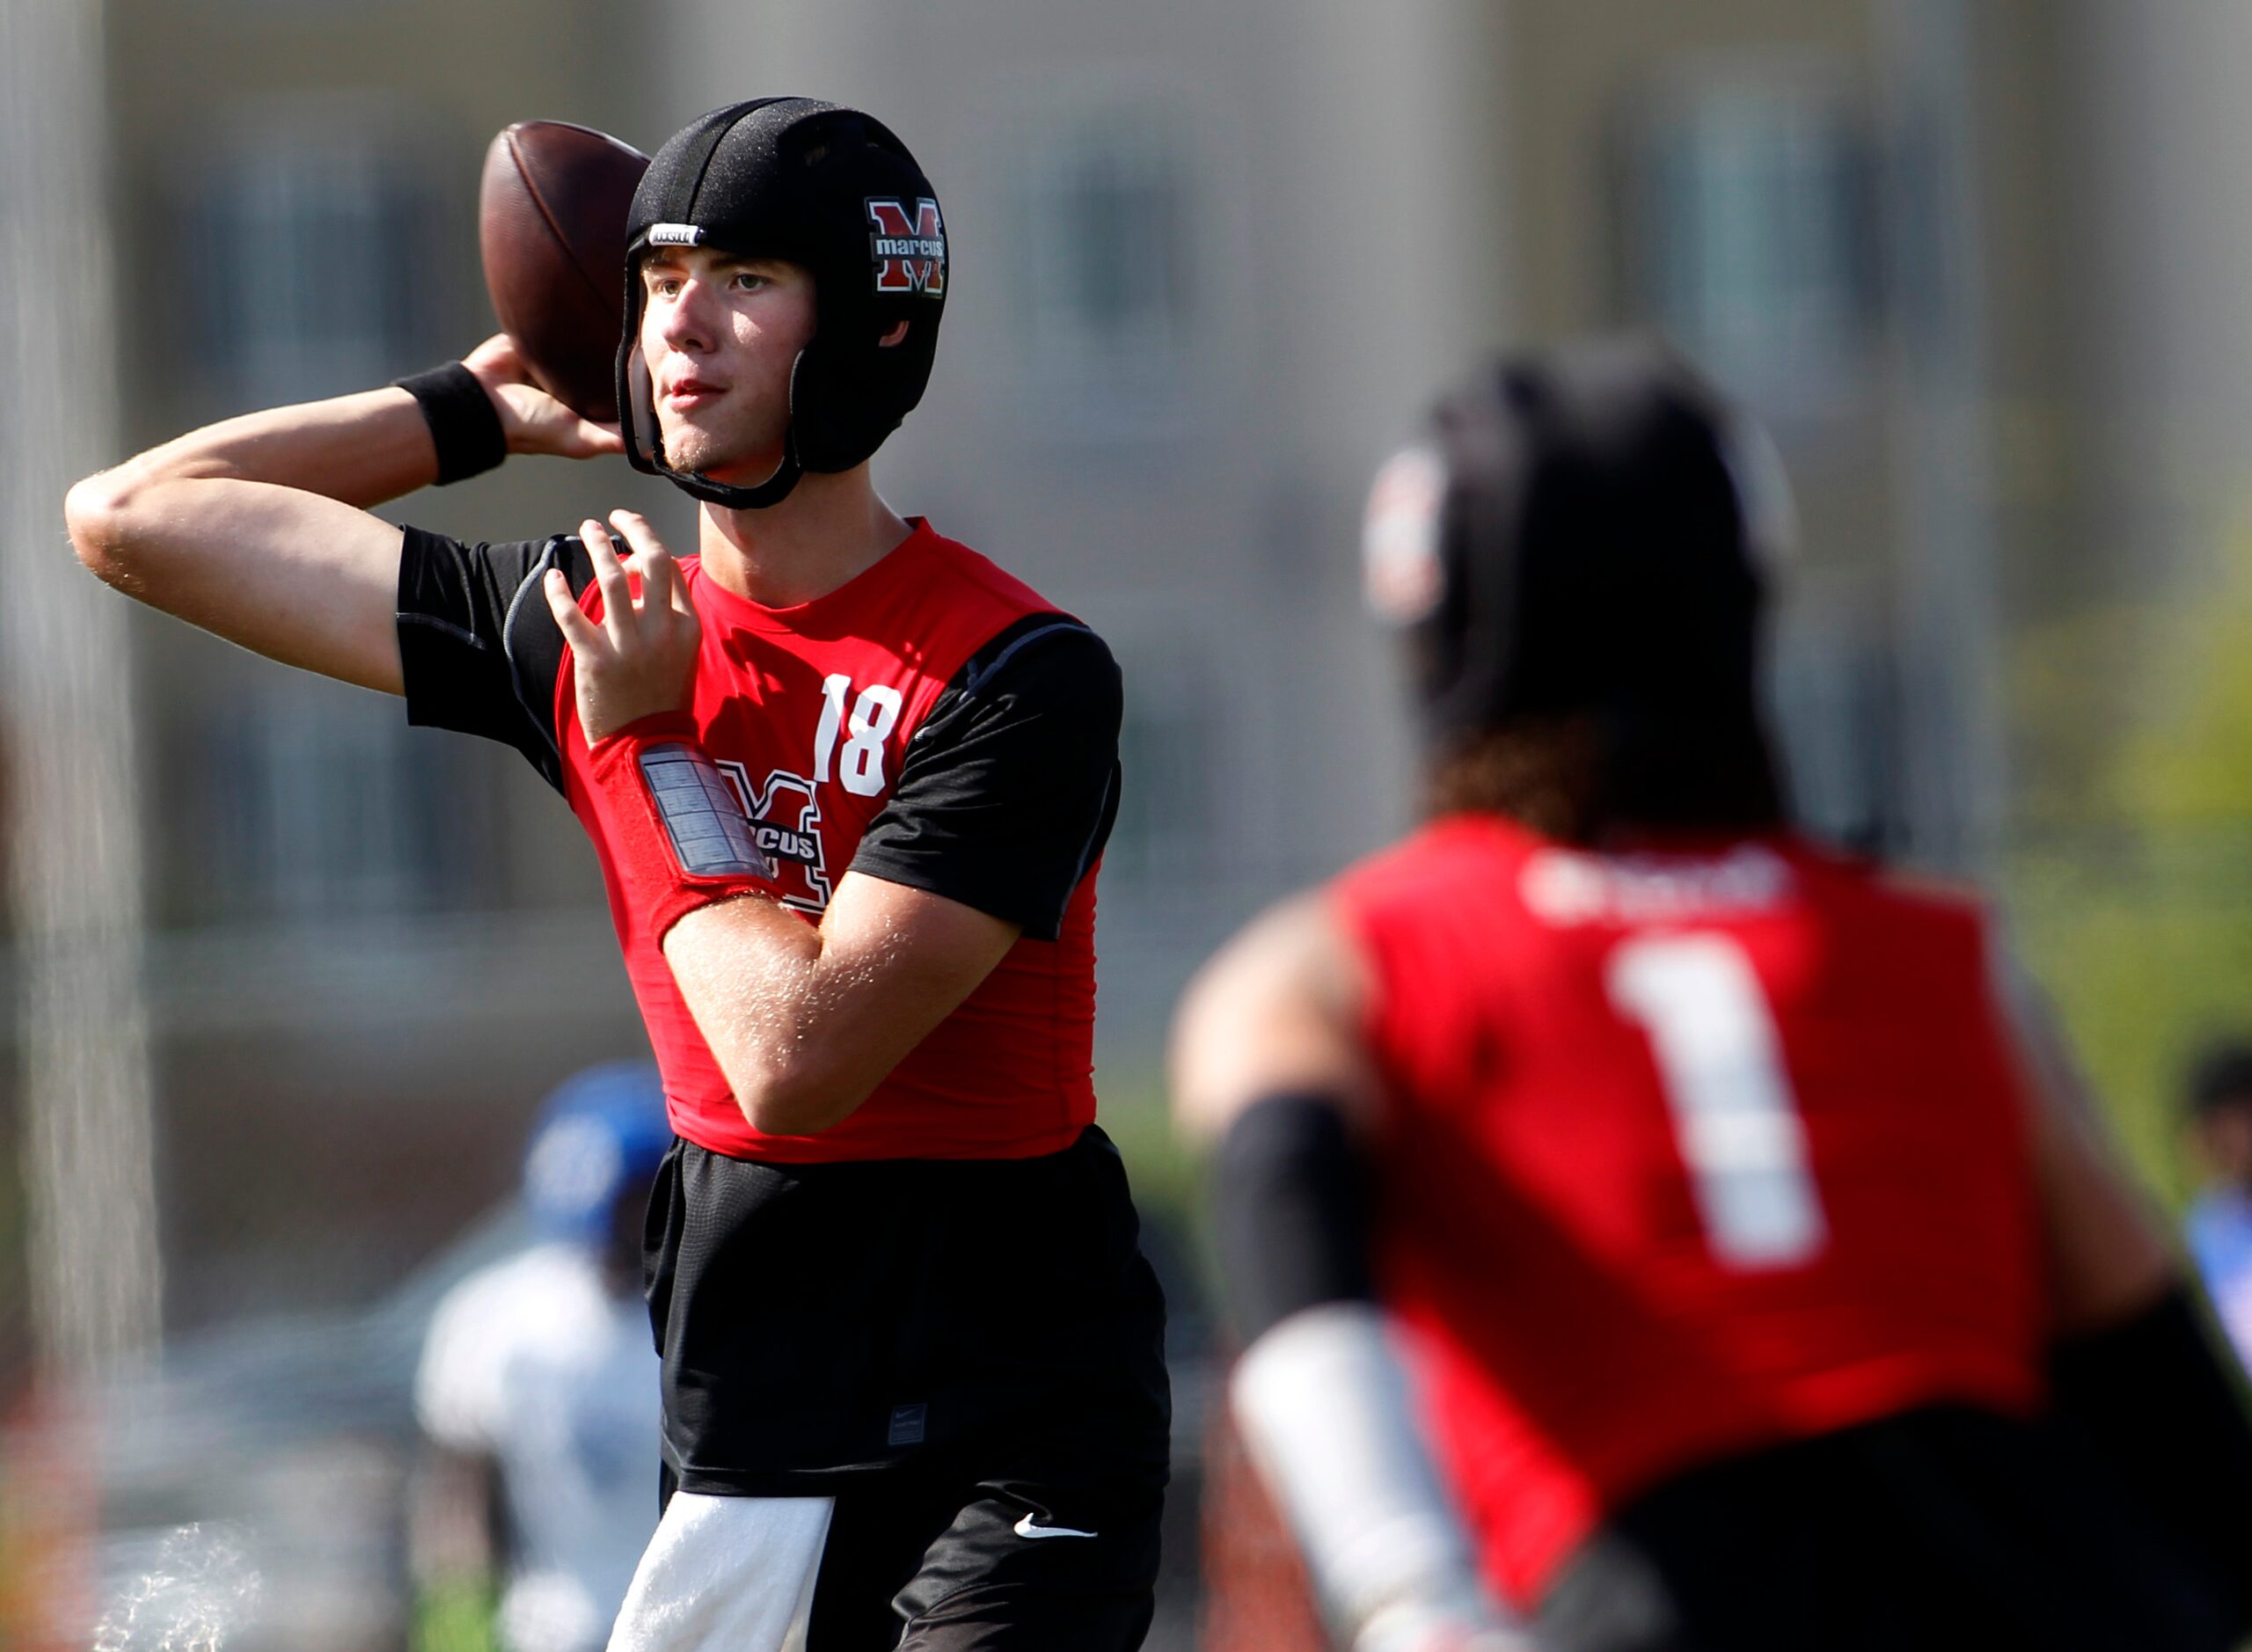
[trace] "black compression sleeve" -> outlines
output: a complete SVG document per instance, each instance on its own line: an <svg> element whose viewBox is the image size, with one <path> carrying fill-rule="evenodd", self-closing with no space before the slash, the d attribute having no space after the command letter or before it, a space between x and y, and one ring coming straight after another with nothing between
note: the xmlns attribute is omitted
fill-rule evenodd
<svg viewBox="0 0 2252 1652"><path fill-rule="evenodd" d="M1238 1115L1222 1140L1214 1166L1215 1228L1226 1294L1237 1328L1247 1343L1297 1312L1330 1301L1371 1301L1375 1294L1370 1249L1373 1175L1336 1104L1318 1094L1279 1094L1258 1100Z"/></svg>
<svg viewBox="0 0 2252 1652"><path fill-rule="evenodd" d="M2178 1286L2151 1307L2124 1324L2060 1342L2051 1351L2051 1375L2057 1410L2064 1422L2093 1442L2145 1513L2236 1603L2240 1624L2252 1626L2252 1431L2234 1373L2217 1352L2187 1288Z"/></svg>

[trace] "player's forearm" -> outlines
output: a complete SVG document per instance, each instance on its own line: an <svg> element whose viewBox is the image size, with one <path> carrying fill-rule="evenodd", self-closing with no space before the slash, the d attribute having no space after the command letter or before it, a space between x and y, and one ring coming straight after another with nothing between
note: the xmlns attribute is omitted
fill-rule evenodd
<svg viewBox="0 0 2252 1652"><path fill-rule="evenodd" d="M643 562L644 604L632 603L598 524L588 524L587 539L606 596L605 619L632 613L632 648L613 648L552 581L548 600L576 660L580 727L598 730L589 749L582 814L637 923L657 939L686 1006L748 1122L763 1132L793 1136L823 1129L852 1111L888 1068L868 1060L869 1038L854 1039L853 986L866 976L847 961L853 954L764 892L777 867L757 844L754 829L683 712L648 709L642 698L676 695L687 670L650 663L661 652L640 629L652 583L664 583L669 561L660 553Z"/></svg>
<svg viewBox="0 0 2252 1652"><path fill-rule="evenodd" d="M1238 1363L1228 1383L1231 1407L1252 1454L1296 1533L1311 1579L1343 1643L1363 1652L1448 1648L1465 1652L1515 1652L1522 1647L1480 1579L1466 1531L1451 1507L1413 1412L1408 1378L1379 1311L1371 1303L1334 1301L1299 1312L1258 1337Z"/></svg>
<svg viewBox="0 0 2252 1652"><path fill-rule="evenodd" d="M2051 1330L2058 1337L2102 1330L2144 1312L2176 1286L2178 1271L2162 1228L2119 1165L2104 1135L2098 1105L2085 1085L2045 1005L2022 973L1997 959L1995 995L2006 1039L2029 1103L2028 1136L2035 1194L2047 1256Z"/></svg>
<svg viewBox="0 0 2252 1652"><path fill-rule="evenodd" d="M852 998L865 972L840 967L818 930L764 895L751 895L692 911L668 931L663 948L683 996L748 1122L764 1134L810 1135L839 1122L860 1105L897 1058L870 1029L855 1030Z"/></svg>
<svg viewBox="0 0 2252 1652"><path fill-rule="evenodd" d="M438 474L435 448L425 417L408 391L392 387L241 415L187 433L81 484L128 503L141 491L164 483L223 479L265 482L306 491L366 508L434 483Z"/></svg>
<svg viewBox="0 0 2252 1652"><path fill-rule="evenodd" d="M1354 1652L1446 1647L1466 1652L1514 1645L1476 1575L1470 1542L1446 1495L1411 1407L1408 1382L1377 1302L1371 1236L1375 1171L1349 1120L1352 1107L1316 1089L1273 1092L1237 1110L1212 1164L1214 1225L1230 1309L1248 1345L1230 1381L1231 1404L1255 1459L1289 1517L1324 1604Z"/></svg>
<svg viewBox="0 0 2252 1652"><path fill-rule="evenodd" d="M830 1128L853 1114L901 1061L982 983L1017 941L1017 926L939 895L849 871L839 882L817 930L763 895L705 905L683 916L665 932L664 952L685 999L749 1123L768 1134L808 1134Z"/></svg>

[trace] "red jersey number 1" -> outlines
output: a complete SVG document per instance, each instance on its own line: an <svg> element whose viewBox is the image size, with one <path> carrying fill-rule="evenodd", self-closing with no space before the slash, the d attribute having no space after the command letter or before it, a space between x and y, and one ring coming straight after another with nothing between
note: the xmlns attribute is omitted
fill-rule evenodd
<svg viewBox="0 0 2252 1652"><path fill-rule="evenodd" d="M1647 1034L1707 1243L1722 1264L1744 1271L1788 1268L1810 1261L1824 1246L1827 1225L1810 1167L1804 1127L1781 1056L1773 1012L1750 959L1737 941L1719 933L1678 933L1627 938L1611 952L1605 964L1605 985L1612 1006Z"/></svg>

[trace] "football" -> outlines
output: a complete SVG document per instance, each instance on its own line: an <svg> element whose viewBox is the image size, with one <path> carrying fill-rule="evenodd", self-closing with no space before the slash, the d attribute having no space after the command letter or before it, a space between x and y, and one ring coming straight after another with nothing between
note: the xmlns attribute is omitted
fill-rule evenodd
<svg viewBox="0 0 2252 1652"><path fill-rule="evenodd" d="M488 150L480 184L479 234L484 275L497 318L540 386L585 417L606 422L616 419L613 363L623 320L623 274L626 222L632 195L649 158L616 138L588 128L551 120L512 124L495 137Z"/></svg>

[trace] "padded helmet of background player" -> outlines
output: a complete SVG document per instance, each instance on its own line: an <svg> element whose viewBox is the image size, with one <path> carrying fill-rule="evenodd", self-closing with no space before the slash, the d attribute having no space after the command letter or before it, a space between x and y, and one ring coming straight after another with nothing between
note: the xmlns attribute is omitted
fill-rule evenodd
<svg viewBox="0 0 2252 1652"><path fill-rule="evenodd" d="M638 470L665 476L698 499L733 508L764 508L786 498L803 471L846 471L869 457L921 398L930 374L949 272L946 237L933 187L905 146L882 124L861 112L811 99L779 97L737 104L701 116L658 150L635 193L627 225L625 326L617 358L617 393L629 460ZM645 300L640 267L654 246L694 245L798 263L811 271L816 303L815 334L793 366L784 456L774 475L754 486L737 486L667 464L639 336ZM893 345L881 342L904 321L906 334Z"/></svg>
<svg viewBox="0 0 2252 1652"><path fill-rule="evenodd" d="M673 1140L656 1068L647 1062L620 1061L585 1069L563 1083L548 1098L527 1149L523 1172L523 1201L536 1227L545 1238L599 1246L612 1231L614 1210L619 1198L645 1190Z"/></svg>
<svg viewBox="0 0 2252 1652"><path fill-rule="evenodd" d="M1663 771L1723 749L1770 766L1758 692L1766 577L1790 539L1790 500L1772 447L1667 349L1644 341L1614 338L1516 355L1484 369L1437 406L1425 441L1399 454L1380 471L1369 502L1364 568L1371 604L1400 632L1429 754L1438 761L1517 719L1595 718L1615 752L1632 748L1640 793Z"/></svg>

